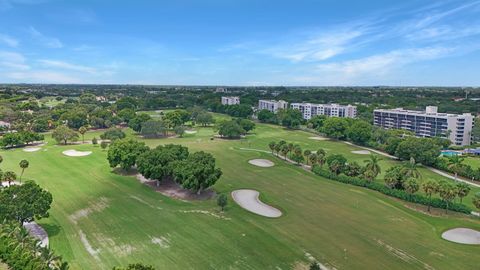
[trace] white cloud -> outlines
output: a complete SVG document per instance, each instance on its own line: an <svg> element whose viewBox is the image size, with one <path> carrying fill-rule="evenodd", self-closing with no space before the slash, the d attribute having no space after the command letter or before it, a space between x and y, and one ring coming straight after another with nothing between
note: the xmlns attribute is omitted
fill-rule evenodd
<svg viewBox="0 0 480 270"><path fill-rule="evenodd" d="M4 51L0 51L0 68L10 70L26 70L30 69L30 66L26 64L26 60L24 56L20 53Z"/></svg>
<svg viewBox="0 0 480 270"><path fill-rule="evenodd" d="M15 39L9 36L10 35L0 34L0 43L2 43L8 46L13 47L17 47L19 42Z"/></svg>
<svg viewBox="0 0 480 270"><path fill-rule="evenodd" d="M365 34L366 29L348 29L344 30L338 30L321 33L310 37L303 41L299 41L284 45L279 46L265 50L266 52L271 54L276 57L287 59L294 62L307 61L322 61L333 57L345 52L354 42L358 38Z"/></svg>
<svg viewBox="0 0 480 270"><path fill-rule="evenodd" d="M73 77L64 73L48 70L36 70L38 71L24 72L15 72L5 73L6 77L20 82L33 83L81 83L82 81L75 77Z"/></svg>
<svg viewBox="0 0 480 270"><path fill-rule="evenodd" d="M63 47L63 43L58 39L53 37L50 37L46 36L34 28L35 27L30 26L28 30L32 37L42 44L44 46L50 48L61 48Z"/></svg>
<svg viewBox="0 0 480 270"><path fill-rule="evenodd" d="M86 66L74 64L62 61L55 60L41 59L43 60L38 60L38 61L42 66L50 68L54 68L65 69L74 71L83 72L94 74L98 71L94 68Z"/></svg>

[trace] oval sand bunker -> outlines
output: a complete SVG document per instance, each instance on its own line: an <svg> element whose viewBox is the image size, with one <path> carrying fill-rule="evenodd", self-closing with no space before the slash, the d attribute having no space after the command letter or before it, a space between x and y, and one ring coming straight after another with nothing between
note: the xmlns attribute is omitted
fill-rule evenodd
<svg viewBox="0 0 480 270"><path fill-rule="evenodd" d="M274 166L274 163L272 161L264 159L253 159L248 161L250 164L261 167L270 167Z"/></svg>
<svg viewBox="0 0 480 270"><path fill-rule="evenodd" d="M22 150L25 152L35 152L40 150L42 148L38 147L27 147Z"/></svg>
<svg viewBox="0 0 480 270"><path fill-rule="evenodd" d="M61 153L67 156L76 157L87 156L93 153L90 151L84 151L70 150L66 150Z"/></svg>
<svg viewBox="0 0 480 270"><path fill-rule="evenodd" d="M248 211L262 216L274 218L279 217L283 214L281 211L275 208L264 203L259 200L259 192L255 190L243 189L239 190L236 190L231 193L233 200L240 206Z"/></svg>
<svg viewBox="0 0 480 270"><path fill-rule="evenodd" d="M474 229L462 228L456 228L444 232L443 234L442 232L442 238L449 241L457 243L466 244L476 245L480 245L480 231L472 230Z"/></svg>

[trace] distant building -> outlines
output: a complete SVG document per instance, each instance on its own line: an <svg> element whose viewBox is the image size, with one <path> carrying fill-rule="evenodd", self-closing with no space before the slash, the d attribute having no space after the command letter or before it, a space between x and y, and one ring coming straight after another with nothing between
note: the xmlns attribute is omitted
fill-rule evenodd
<svg viewBox="0 0 480 270"><path fill-rule="evenodd" d="M420 137L440 137L449 139L455 145L471 145L471 133L474 121L472 114L466 113L460 115L456 114L438 113L438 108L435 106L427 106L425 111L403 110L405 109L400 108L388 110L384 109L378 109L374 110L374 125L389 129L404 129L413 132Z"/></svg>
<svg viewBox="0 0 480 270"><path fill-rule="evenodd" d="M221 100L222 105L231 105L240 104L240 98L237 96L231 96L227 97L222 97Z"/></svg>
<svg viewBox="0 0 480 270"><path fill-rule="evenodd" d="M216 88L215 92L218 93L227 93L228 91L228 89L226 88L225 88L220 87Z"/></svg>
<svg viewBox="0 0 480 270"><path fill-rule="evenodd" d="M356 106L350 105L328 104L299 103L292 103L291 106L292 109L297 109L301 111L304 119L308 120L317 115L324 115L328 117L340 117L355 118L357 114L357 110Z"/></svg>
<svg viewBox="0 0 480 270"><path fill-rule="evenodd" d="M268 110L274 113L278 113L276 112L280 109L287 109L288 107L288 102L281 100L275 101L277 100L259 100L258 106L258 110Z"/></svg>

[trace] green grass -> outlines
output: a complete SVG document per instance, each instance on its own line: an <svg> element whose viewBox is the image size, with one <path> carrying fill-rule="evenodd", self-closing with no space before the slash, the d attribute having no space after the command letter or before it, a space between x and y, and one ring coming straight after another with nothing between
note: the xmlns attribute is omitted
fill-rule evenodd
<svg viewBox="0 0 480 270"><path fill-rule="evenodd" d="M465 157L464 162L466 164L471 166L474 170L480 169L480 157Z"/></svg>
<svg viewBox="0 0 480 270"><path fill-rule="evenodd" d="M212 128L197 128L198 133L180 138L149 140L144 141L150 146L166 143L180 143L188 146L191 151L203 150L213 153L224 174L215 187L216 191L227 193L240 188L252 188L260 191L262 200L282 210L284 215L277 219L264 218L245 211L230 200L226 212L221 214L213 201L187 202L168 198L139 183L134 177L115 174L108 166L105 151L91 145L57 146L51 141L38 152L26 153L19 149L0 152L4 159L2 170L13 169L19 173L18 162L25 158L31 161L24 178L34 179L53 194L54 200L50 218L39 221L48 231L52 248L71 263L71 269L109 269L113 266L139 262L155 265L160 269L291 269L300 263L308 263L307 252L323 263L339 269L424 269L427 265L436 269L478 269L480 247L455 244L440 239L441 232L451 227L468 227L480 230L480 221L460 215L433 217L409 209L401 202L372 191L327 180L261 152L240 150L238 148L254 148L267 150L269 141L283 139L313 150L323 148L330 153L342 153L350 159L361 162L368 157L350 153L356 148L342 142L310 140L310 133L285 130L279 127L258 124L255 133L242 140L209 139L213 133ZM94 152L91 156L75 158L63 156L61 152L66 149L89 150ZM247 164L252 158L268 158L277 164L271 168L260 168ZM88 253L85 244L80 239L83 232L88 242L98 253L94 256ZM84 217L71 218L82 209L90 209ZM385 158L381 161L384 169L396 163ZM94 136L99 137L100 132L88 132L85 137L89 140ZM152 238L163 239L162 245L152 243ZM437 178L423 171L424 178Z"/></svg>

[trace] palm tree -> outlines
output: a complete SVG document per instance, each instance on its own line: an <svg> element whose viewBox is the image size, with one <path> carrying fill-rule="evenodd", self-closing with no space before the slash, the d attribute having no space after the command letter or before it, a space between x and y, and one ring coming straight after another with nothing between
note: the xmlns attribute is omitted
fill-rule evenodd
<svg viewBox="0 0 480 270"><path fill-rule="evenodd" d="M282 156L283 154L286 161L287 158L287 155L289 152L290 151L288 146L287 145L283 145L281 149Z"/></svg>
<svg viewBox="0 0 480 270"><path fill-rule="evenodd" d="M293 143L289 143L288 146L288 154L290 155L293 150L294 150L295 146L294 147Z"/></svg>
<svg viewBox="0 0 480 270"><path fill-rule="evenodd" d="M460 203L462 203L462 199L467 196L471 189L471 187L467 184L462 182L458 182L456 186L457 190L457 195L460 199Z"/></svg>
<svg viewBox="0 0 480 270"><path fill-rule="evenodd" d="M311 153L311 151L307 149L303 151L305 152L303 153L306 158L305 160L308 166L309 158L309 157Z"/></svg>
<svg viewBox="0 0 480 270"><path fill-rule="evenodd" d="M417 178L409 177L403 184L405 190L410 196L417 192L419 189L419 185L416 179Z"/></svg>
<svg viewBox="0 0 480 270"><path fill-rule="evenodd" d="M380 159L381 160L378 156L371 154L370 157L370 159L364 161L366 164L366 170L368 170L372 171L374 176L373 179L379 174L381 173L381 168L379 164Z"/></svg>
<svg viewBox="0 0 480 270"><path fill-rule="evenodd" d="M269 147L271 150L273 155L273 151L275 150L276 143L273 141L269 143Z"/></svg>
<svg viewBox="0 0 480 270"><path fill-rule="evenodd" d="M474 204L476 208L480 210L480 192L477 192L474 196L473 200L472 198L472 203Z"/></svg>
<svg viewBox="0 0 480 270"><path fill-rule="evenodd" d="M448 213L448 211L449 203L454 200L457 194L456 187L451 184L445 181L441 181L443 182L439 185L439 190L438 192L440 196L446 203L446 213Z"/></svg>
<svg viewBox="0 0 480 270"><path fill-rule="evenodd" d="M312 165L312 169L313 169L313 165L318 161L318 157L316 153L311 153L308 157L309 160Z"/></svg>
<svg viewBox="0 0 480 270"><path fill-rule="evenodd" d="M86 142L84 140L84 135L87 131L87 128L85 126L81 126L83 127L80 127L78 131L79 131L79 132L82 136L82 143Z"/></svg>
<svg viewBox="0 0 480 270"><path fill-rule="evenodd" d="M26 160L21 160L19 164L19 165L22 170L20 177L20 182L22 181L22 177L24 173L24 170L29 167L29 162Z"/></svg>
<svg viewBox="0 0 480 270"><path fill-rule="evenodd" d="M3 180L7 181L9 186L10 186L11 182L16 180L17 178L17 176L14 172L10 171L6 171L3 176Z"/></svg>
<svg viewBox="0 0 480 270"><path fill-rule="evenodd" d="M457 180L458 174L462 167L462 163L464 159L458 156L459 155L455 155L451 157L450 157L448 161L448 168L453 171L455 176L455 180Z"/></svg>
<svg viewBox="0 0 480 270"><path fill-rule="evenodd" d="M431 203L431 199L432 195L438 192L439 188L438 183L434 181L431 180L424 183L423 182L422 188L424 192L429 198L429 202L427 211L430 212Z"/></svg>
<svg viewBox="0 0 480 270"><path fill-rule="evenodd" d="M418 168L420 164L418 162L417 164L415 160L412 156L409 161L404 163L403 168L402 170L405 176L405 177L409 178L410 177L417 178L421 178L421 175L418 169Z"/></svg>
<svg viewBox="0 0 480 270"><path fill-rule="evenodd" d="M326 151L322 149L318 149L320 150L317 150L316 155L317 153L317 161L320 165L322 168L325 162L326 155Z"/></svg>

